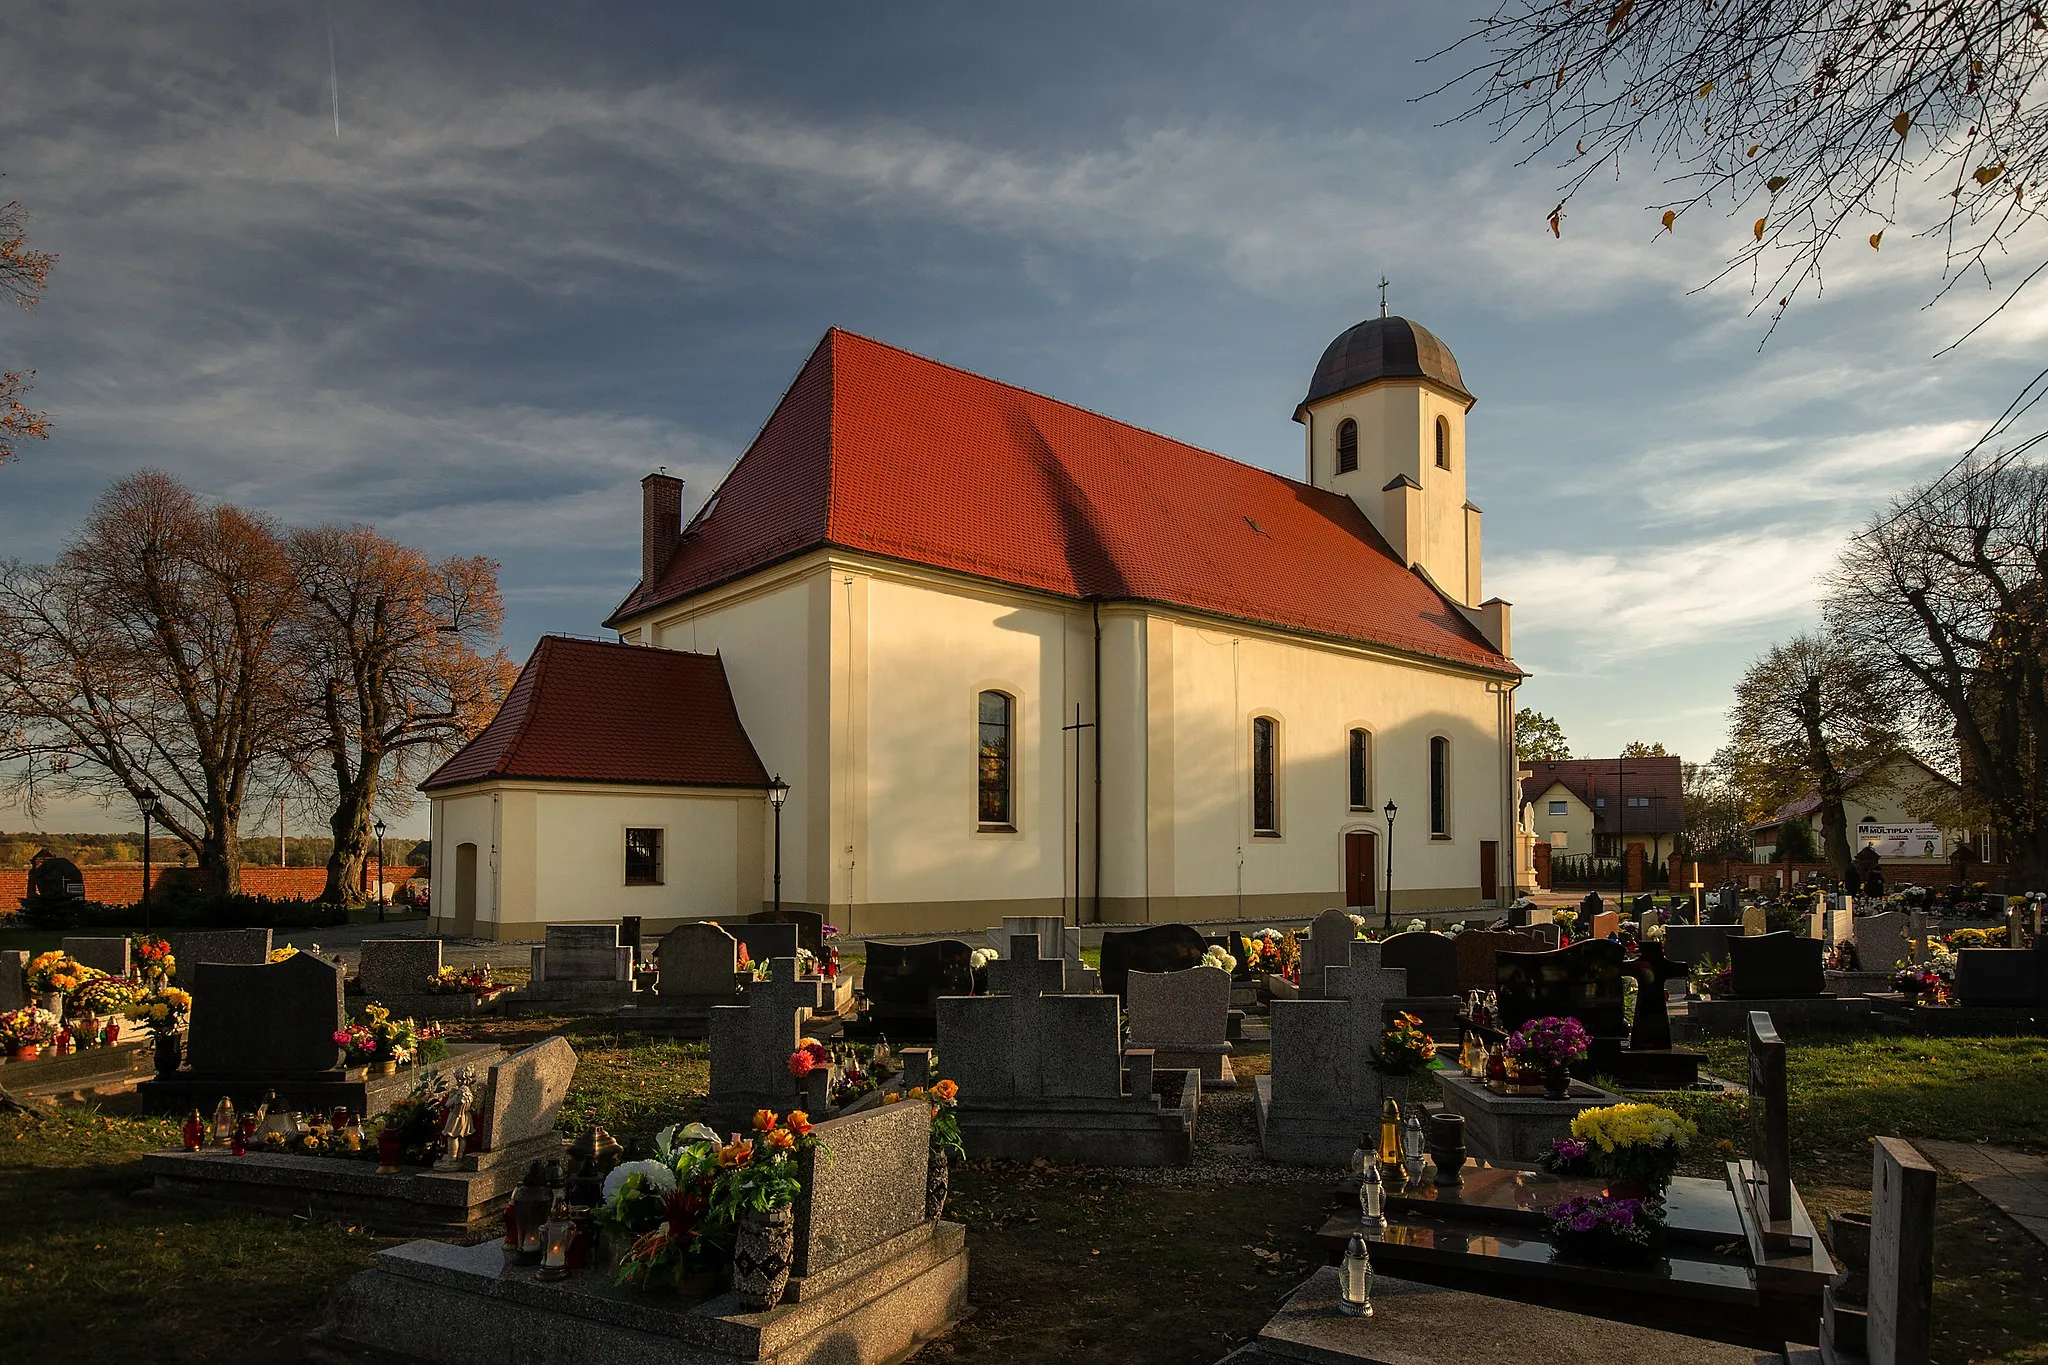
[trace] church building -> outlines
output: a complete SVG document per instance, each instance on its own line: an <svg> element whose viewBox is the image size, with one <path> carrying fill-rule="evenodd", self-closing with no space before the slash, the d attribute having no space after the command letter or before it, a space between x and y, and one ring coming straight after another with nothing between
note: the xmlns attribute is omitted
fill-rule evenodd
<svg viewBox="0 0 2048 1365"><path fill-rule="evenodd" d="M605 623L619 643L544 637L487 730L428 778L437 932L535 938L543 925L640 917L648 934L696 918L805 907L851 934L980 929L1007 915L1064 915L1071 924L1302 918L1333 906L1414 910L1499 904L1513 892L1516 801L1509 607L1481 594L1481 512L1466 497L1468 392L1450 350L1419 324L1381 315L1347 330L1326 349L1293 416L1304 430L1304 478L1294 480L835 328L814 349L751 446L686 525L682 481L659 472L642 480L641 580Z"/></svg>

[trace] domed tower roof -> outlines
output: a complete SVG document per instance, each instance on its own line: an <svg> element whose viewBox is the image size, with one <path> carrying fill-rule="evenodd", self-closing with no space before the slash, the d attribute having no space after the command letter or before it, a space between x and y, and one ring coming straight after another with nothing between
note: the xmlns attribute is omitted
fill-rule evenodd
<svg viewBox="0 0 2048 1365"><path fill-rule="evenodd" d="M1386 379L1424 379L1446 388L1465 400L1468 408L1475 400L1463 384L1458 365L1449 348L1425 327L1395 315L1368 319L1348 329L1329 344L1316 367L1306 396L1296 409L1296 421L1311 404Z"/></svg>

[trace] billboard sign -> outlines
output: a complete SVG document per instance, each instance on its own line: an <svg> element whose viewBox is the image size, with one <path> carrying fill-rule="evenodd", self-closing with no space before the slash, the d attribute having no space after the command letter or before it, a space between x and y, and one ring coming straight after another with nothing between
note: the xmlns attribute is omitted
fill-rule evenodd
<svg viewBox="0 0 2048 1365"><path fill-rule="evenodd" d="M1856 828L1858 848L1874 848L1880 857L1886 859L1940 859L1946 856L1942 833L1933 823L1914 824L1858 824Z"/></svg>

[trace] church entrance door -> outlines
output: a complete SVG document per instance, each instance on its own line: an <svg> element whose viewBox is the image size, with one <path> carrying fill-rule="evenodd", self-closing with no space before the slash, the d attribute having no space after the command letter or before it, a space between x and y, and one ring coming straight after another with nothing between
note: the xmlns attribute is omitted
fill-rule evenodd
<svg viewBox="0 0 2048 1365"><path fill-rule="evenodd" d="M475 934L477 845L473 843L462 843L456 849L453 905L453 934L458 937L469 937Z"/></svg>
<svg viewBox="0 0 2048 1365"><path fill-rule="evenodd" d="M1480 845L1480 881L1482 902L1495 902L1499 899L1498 854L1498 841L1482 841Z"/></svg>
<svg viewBox="0 0 2048 1365"><path fill-rule="evenodd" d="M1376 833L1372 831L1351 831L1344 835L1345 878L1344 887L1347 906L1354 908L1375 906L1376 902Z"/></svg>

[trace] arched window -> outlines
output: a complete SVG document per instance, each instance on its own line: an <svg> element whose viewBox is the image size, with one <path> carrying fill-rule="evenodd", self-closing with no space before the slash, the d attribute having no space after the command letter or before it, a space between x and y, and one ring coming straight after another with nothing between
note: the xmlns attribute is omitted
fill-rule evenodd
<svg viewBox="0 0 2048 1365"><path fill-rule="evenodd" d="M1252 720L1252 781L1253 831L1255 835L1278 835L1276 761L1278 724L1273 718L1261 716Z"/></svg>
<svg viewBox="0 0 2048 1365"><path fill-rule="evenodd" d="M1449 740L1441 735L1429 739L1430 825L1432 837L1448 837L1449 797Z"/></svg>
<svg viewBox="0 0 2048 1365"><path fill-rule="evenodd" d="M1446 418L1439 416L1435 424L1435 462L1437 467L1447 470L1451 468L1450 429Z"/></svg>
<svg viewBox="0 0 2048 1365"><path fill-rule="evenodd" d="M1338 426L1336 440L1337 459L1336 472L1340 474L1355 472L1358 466L1358 431L1356 421L1346 418Z"/></svg>
<svg viewBox="0 0 2048 1365"><path fill-rule="evenodd" d="M980 692L978 704L978 822L984 828L1013 828L1013 743L1012 739L1014 699L1006 693L992 690Z"/></svg>
<svg viewBox="0 0 2048 1365"><path fill-rule="evenodd" d="M1348 804L1351 810L1363 811L1371 809L1371 735L1366 729L1355 728L1349 731L1348 762Z"/></svg>

